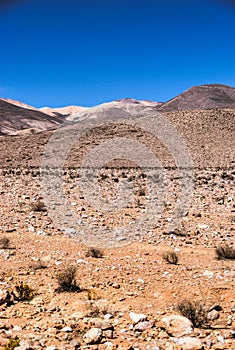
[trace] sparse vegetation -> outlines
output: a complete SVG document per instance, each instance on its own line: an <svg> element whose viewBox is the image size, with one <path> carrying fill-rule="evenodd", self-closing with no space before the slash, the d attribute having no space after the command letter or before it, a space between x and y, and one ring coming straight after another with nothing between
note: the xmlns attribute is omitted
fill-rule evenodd
<svg viewBox="0 0 235 350"><path fill-rule="evenodd" d="M86 314L86 317L90 317L93 318L97 317L101 317L108 313L109 313L109 312L107 308L100 308L95 304L94 304L91 302L87 307L88 310Z"/></svg>
<svg viewBox="0 0 235 350"><path fill-rule="evenodd" d="M37 212L45 212L47 210L45 204L42 200L38 199L37 201L31 203L31 207L32 211Z"/></svg>
<svg viewBox="0 0 235 350"><path fill-rule="evenodd" d="M56 291L60 293L61 292L77 292L81 291L80 287L77 285L76 278L76 270L77 270L75 266L67 266L69 267L65 267L57 276L57 281L59 285L59 286Z"/></svg>
<svg viewBox="0 0 235 350"><path fill-rule="evenodd" d="M44 263L43 262L40 258L39 260L38 260L33 264L29 267L34 271L34 272L38 270L45 269L47 268L47 265Z"/></svg>
<svg viewBox="0 0 235 350"><path fill-rule="evenodd" d="M19 284L18 284L13 288L11 292L11 296L13 301L23 301L32 300L35 295L35 290L30 286L26 284L22 283L21 283Z"/></svg>
<svg viewBox="0 0 235 350"><path fill-rule="evenodd" d="M9 248L10 243L10 239L8 237L4 236L5 237L0 238L0 247L1 249L5 249Z"/></svg>
<svg viewBox="0 0 235 350"><path fill-rule="evenodd" d="M184 317L188 318L192 323L194 327L199 328L208 328L209 325L207 317L207 312L203 304L199 301L196 301L184 300L178 304L177 307L177 311L181 313Z"/></svg>
<svg viewBox="0 0 235 350"><path fill-rule="evenodd" d="M223 245L225 246L218 246L215 251L216 255L216 258L219 260L231 260L235 259L235 249L232 247L228 245Z"/></svg>
<svg viewBox="0 0 235 350"><path fill-rule="evenodd" d="M17 337L14 339L9 339L7 344L3 347L3 350L13 350L15 348L20 346L20 339L18 339Z"/></svg>
<svg viewBox="0 0 235 350"><path fill-rule="evenodd" d="M85 254L86 257L101 258L105 257L104 256L104 254L102 250L98 248L91 247L89 248L88 249Z"/></svg>
<svg viewBox="0 0 235 350"><path fill-rule="evenodd" d="M95 300L97 298L97 294L95 290L91 289L87 289L87 294L88 300Z"/></svg>
<svg viewBox="0 0 235 350"><path fill-rule="evenodd" d="M163 254L162 256L164 260L170 264L172 264L176 265L178 262L178 255L173 251L169 251L164 253Z"/></svg>

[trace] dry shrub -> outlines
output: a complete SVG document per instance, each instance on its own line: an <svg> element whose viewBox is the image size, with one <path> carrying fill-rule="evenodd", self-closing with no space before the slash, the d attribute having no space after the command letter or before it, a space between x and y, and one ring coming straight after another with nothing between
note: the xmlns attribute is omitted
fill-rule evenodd
<svg viewBox="0 0 235 350"><path fill-rule="evenodd" d="M177 307L177 311L181 313L184 317L188 318L192 323L194 327L199 328L208 328L209 324L208 325L207 312L203 304L199 301L196 301L184 300L178 304Z"/></svg>
<svg viewBox="0 0 235 350"><path fill-rule="evenodd" d="M90 247L85 254L86 257L101 258L105 257L104 256L104 254L102 250L98 248Z"/></svg>
<svg viewBox="0 0 235 350"><path fill-rule="evenodd" d="M32 300L35 295L35 290L30 286L26 284L22 283L15 285L11 292L11 296L14 302L15 301L25 301Z"/></svg>
<svg viewBox="0 0 235 350"><path fill-rule="evenodd" d="M33 264L30 266L30 270L31 268L33 272L34 270L34 272L38 270L45 269L47 268L47 265L44 263L43 262L40 258L39 260L38 260Z"/></svg>
<svg viewBox="0 0 235 350"><path fill-rule="evenodd" d="M38 200L36 201L31 203L31 209L35 212L43 212L47 211L46 207L43 201L42 200Z"/></svg>
<svg viewBox="0 0 235 350"><path fill-rule="evenodd" d="M15 349L15 348L20 346L20 340L17 336L15 339L10 338L7 343L3 348L3 350L11 350Z"/></svg>
<svg viewBox="0 0 235 350"><path fill-rule="evenodd" d="M218 246L215 251L216 255L216 258L219 260L231 260L235 259L235 249L227 244L228 245L222 246Z"/></svg>
<svg viewBox="0 0 235 350"><path fill-rule="evenodd" d="M67 266L69 267L65 267L62 271L58 273L57 277L57 281L59 285L59 286L56 291L59 292L77 292L81 291L80 287L77 285L76 278L76 272L77 268L74 266Z"/></svg>
<svg viewBox="0 0 235 350"><path fill-rule="evenodd" d="M0 247L1 249L5 249L9 248L10 243L10 239L8 237L4 236L5 237L0 238Z"/></svg>
<svg viewBox="0 0 235 350"><path fill-rule="evenodd" d="M164 260L170 264L172 264L176 265L178 262L178 255L173 251L167 251L169 252L165 252L162 257L163 257Z"/></svg>

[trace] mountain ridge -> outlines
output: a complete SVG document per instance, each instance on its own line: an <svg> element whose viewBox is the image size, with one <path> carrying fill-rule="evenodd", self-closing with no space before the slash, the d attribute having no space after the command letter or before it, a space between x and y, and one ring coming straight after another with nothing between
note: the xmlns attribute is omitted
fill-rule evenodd
<svg viewBox="0 0 235 350"><path fill-rule="evenodd" d="M157 102L149 100L139 100L131 98L125 98L103 103L93 107L83 107L75 105L56 108L47 107L37 108L22 102L10 99L0 98L0 135L14 135L24 133L32 133L47 130L55 129L61 124L67 120L69 121L86 120L88 121L98 119L105 122L114 120L118 117L123 117L125 118L143 116L147 111L164 113L182 111L228 109L235 109L235 88L222 84L203 84L205 85L193 86L182 93L165 102Z"/></svg>

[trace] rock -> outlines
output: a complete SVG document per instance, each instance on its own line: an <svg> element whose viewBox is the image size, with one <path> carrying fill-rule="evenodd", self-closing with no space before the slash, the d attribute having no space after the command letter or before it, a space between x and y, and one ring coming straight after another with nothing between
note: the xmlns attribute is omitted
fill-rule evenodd
<svg viewBox="0 0 235 350"><path fill-rule="evenodd" d="M173 315L165 317L161 320L166 326L165 327L167 333L172 336L179 337L186 335L191 334L193 330L193 326L190 320L189 320L185 317L178 315Z"/></svg>
<svg viewBox="0 0 235 350"><path fill-rule="evenodd" d="M209 311L215 310L218 311L222 311L223 310L222 306L218 304L214 304L214 305L210 307Z"/></svg>
<svg viewBox="0 0 235 350"><path fill-rule="evenodd" d="M83 338L84 342L87 344L93 344L97 343L101 340L102 336L102 330L99 328L92 328L87 332L86 332Z"/></svg>
<svg viewBox="0 0 235 350"><path fill-rule="evenodd" d="M219 312L214 309L214 310L211 311L207 313L207 318L210 322L211 321L218 319L220 316Z"/></svg>
<svg viewBox="0 0 235 350"><path fill-rule="evenodd" d="M142 321L145 321L147 318L148 317L144 314L137 314L133 312L130 312L129 315L132 321L136 324Z"/></svg>
<svg viewBox="0 0 235 350"><path fill-rule="evenodd" d="M113 329L113 326L111 322L107 320L97 320L95 323L95 327L97 328L101 328L99 329L103 330Z"/></svg>
<svg viewBox="0 0 235 350"><path fill-rule="evenodd" d="M212 278L214 276L214 272L213 271L205 270L203 274L203 276L210 278Z"/></svg>
<svg viewBox="0 0 235 350"><path fill-rule="evenodd" d="M153 327L154 323L154 321L143 321L145 322L140 322L135 325L134 330L142 332Z"/></svg>
<svg viewBox="0 0 235 350"><path fill-rule="evenodd" d="M80 349L80 344L78 340L74 339L72 340L71 340L69 344L71 345L69 346L73 346L75 350Z"/></svg>
<svg viewBox="0 0 235 350"><path fill-rule="evenodd" d="M199 350L203 349L203 347L201 341L199 339L190 337L185 337L177 340L177 343L182 346L182 350Z"/></svg>
<svg viewBox="0 0 235 350"><path fill-rule="evenodd" d="M68 333L73 331L71 327L66 326L66 327L63 328L59 331L62 332L68 332Z"/></svg>
<svg viewBox="0 0 235 350"><path fill-rule="evenodd" d="M110 329L106 330L103 331L103 336L109 339L113 339L113 331Z"/></svg>
<svg viewBox="0 0 235 350"><path fill-rule="evenodd" d="M2 305L10 301L11 299L10 293L6 290L0 290L0 305Z"/></svg>
<svg viewBox="0 0 235 350"><path fill-rule="evenodd" d="M73 228L66 228L64 232L66 233L64 234L72 235L76 233L76 230Z"/></svg>
<svg viewBox="0 0 235 350"><path fill-rule="evenodd" d="M86 315L86 313L84 312L79 312L81 311L73 313L70 317L70 319L77 321L83 319Z"/></svg>

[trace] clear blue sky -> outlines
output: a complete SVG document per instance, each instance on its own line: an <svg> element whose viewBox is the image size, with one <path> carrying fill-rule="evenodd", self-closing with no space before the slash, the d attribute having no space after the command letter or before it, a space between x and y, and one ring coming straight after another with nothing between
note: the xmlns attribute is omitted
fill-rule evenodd
<svg viewBox="0 0 235 350"><path fill-rule="evenodd" d="M165 101L171 98L192 86L207 83L220 83L235 86L235 7L231 1L214 0L84 0L21 0L0 10L1 53L0 58L0 96L20 100L38 107L48 105L53 107L73 104L90 106L115 99L127 97Z"/></svg>

